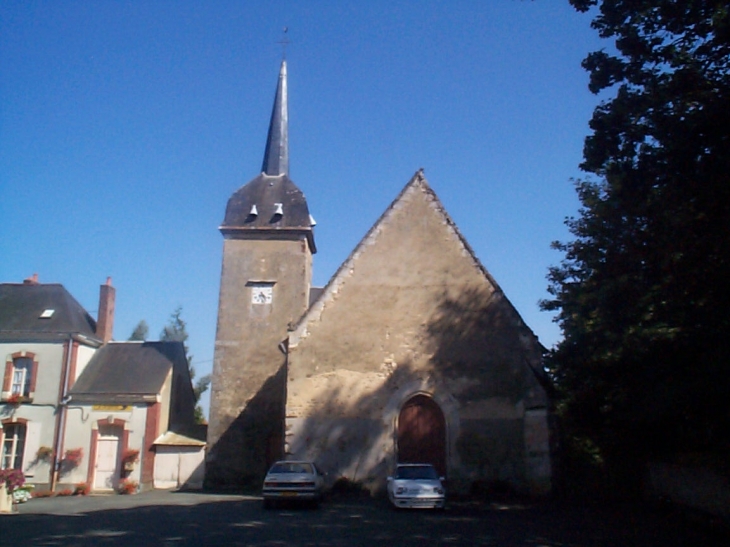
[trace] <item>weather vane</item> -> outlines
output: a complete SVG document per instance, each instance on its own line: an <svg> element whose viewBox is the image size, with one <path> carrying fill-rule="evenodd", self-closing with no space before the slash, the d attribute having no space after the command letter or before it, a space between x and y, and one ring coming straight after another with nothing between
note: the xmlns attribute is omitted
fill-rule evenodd
<svg viewBox="0 0 730 547"><path fill-rule="evenodd" d="M282 45L282 58L286 59L286 48L290 41L288 38L288 27L284 27L283 30L283 34L282 39L277 42L278 43Z"/></svg>

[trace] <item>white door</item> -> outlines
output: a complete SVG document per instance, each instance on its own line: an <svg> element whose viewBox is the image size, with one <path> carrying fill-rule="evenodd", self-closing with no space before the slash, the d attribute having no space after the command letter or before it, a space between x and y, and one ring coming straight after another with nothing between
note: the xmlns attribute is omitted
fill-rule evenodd
<svg viewBox="0 0 730 547"><path fill-rule="evenodd" d="M97 447L93 488L96 490L111 490L116 488L119 474L118 471L120 435L114 428L101 426L99 429L99 435L97 441Z"/></svg>

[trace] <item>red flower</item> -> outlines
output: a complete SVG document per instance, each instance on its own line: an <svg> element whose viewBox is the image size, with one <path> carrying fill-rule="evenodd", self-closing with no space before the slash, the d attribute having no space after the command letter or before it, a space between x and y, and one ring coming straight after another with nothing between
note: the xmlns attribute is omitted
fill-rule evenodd
<svg viewBox="0 0 730 547"><path fill-rule="evenodd" d="M123 463L135 463L139 461L139 450L131 449L126 449L123 453L121 458Z"/></svg>
<svg viewBox="0 0 730 547"><path fill-rule="evenodd" d="M19 469L2 469L0 472L0 484L4 483L7 489L8 493L12 493L16 489L22 486L25 482L25 478L23 472Z"/></svg>
<svg viewBox="0 0 730 547"><path fill-rule="evenodd" d="M77 467L81 462L83 458L83 450L81 447L76 449L72 449L66 450L64 460L66 460L71 467Z"/></svg>

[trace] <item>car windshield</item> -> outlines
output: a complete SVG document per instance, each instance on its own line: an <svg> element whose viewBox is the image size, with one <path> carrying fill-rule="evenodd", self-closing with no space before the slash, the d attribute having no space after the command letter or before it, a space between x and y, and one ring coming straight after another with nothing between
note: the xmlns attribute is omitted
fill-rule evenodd
<svg viewBox="0 0 730 547"><path fill-rule="evenodd" d="M276 473L280 474L289 473L296 473L313 474L312 464L308 463L294 462L279 462L274 464L268 473Z"/></svg>
<svg viewBox="0 0 730 547"><path fill-rule="evenodd" d="M395 479L419 479L434 480L438 479L438 475L432 465L419 465L417 466L399 466L396 470Z"/></svg>

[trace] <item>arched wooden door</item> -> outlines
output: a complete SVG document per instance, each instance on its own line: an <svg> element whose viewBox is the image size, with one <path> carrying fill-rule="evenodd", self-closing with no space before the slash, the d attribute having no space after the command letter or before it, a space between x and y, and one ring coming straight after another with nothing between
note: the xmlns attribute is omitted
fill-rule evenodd
<svg viewBox="0 0 730 547"><path fill-rule="evenodd" d="M402 463L432 463L441 476L446 476L446 431L444 415L437 403L431 398L424 395L416 395L407 401L401 409L398 420L397 445L397 462Z"/></svg>

